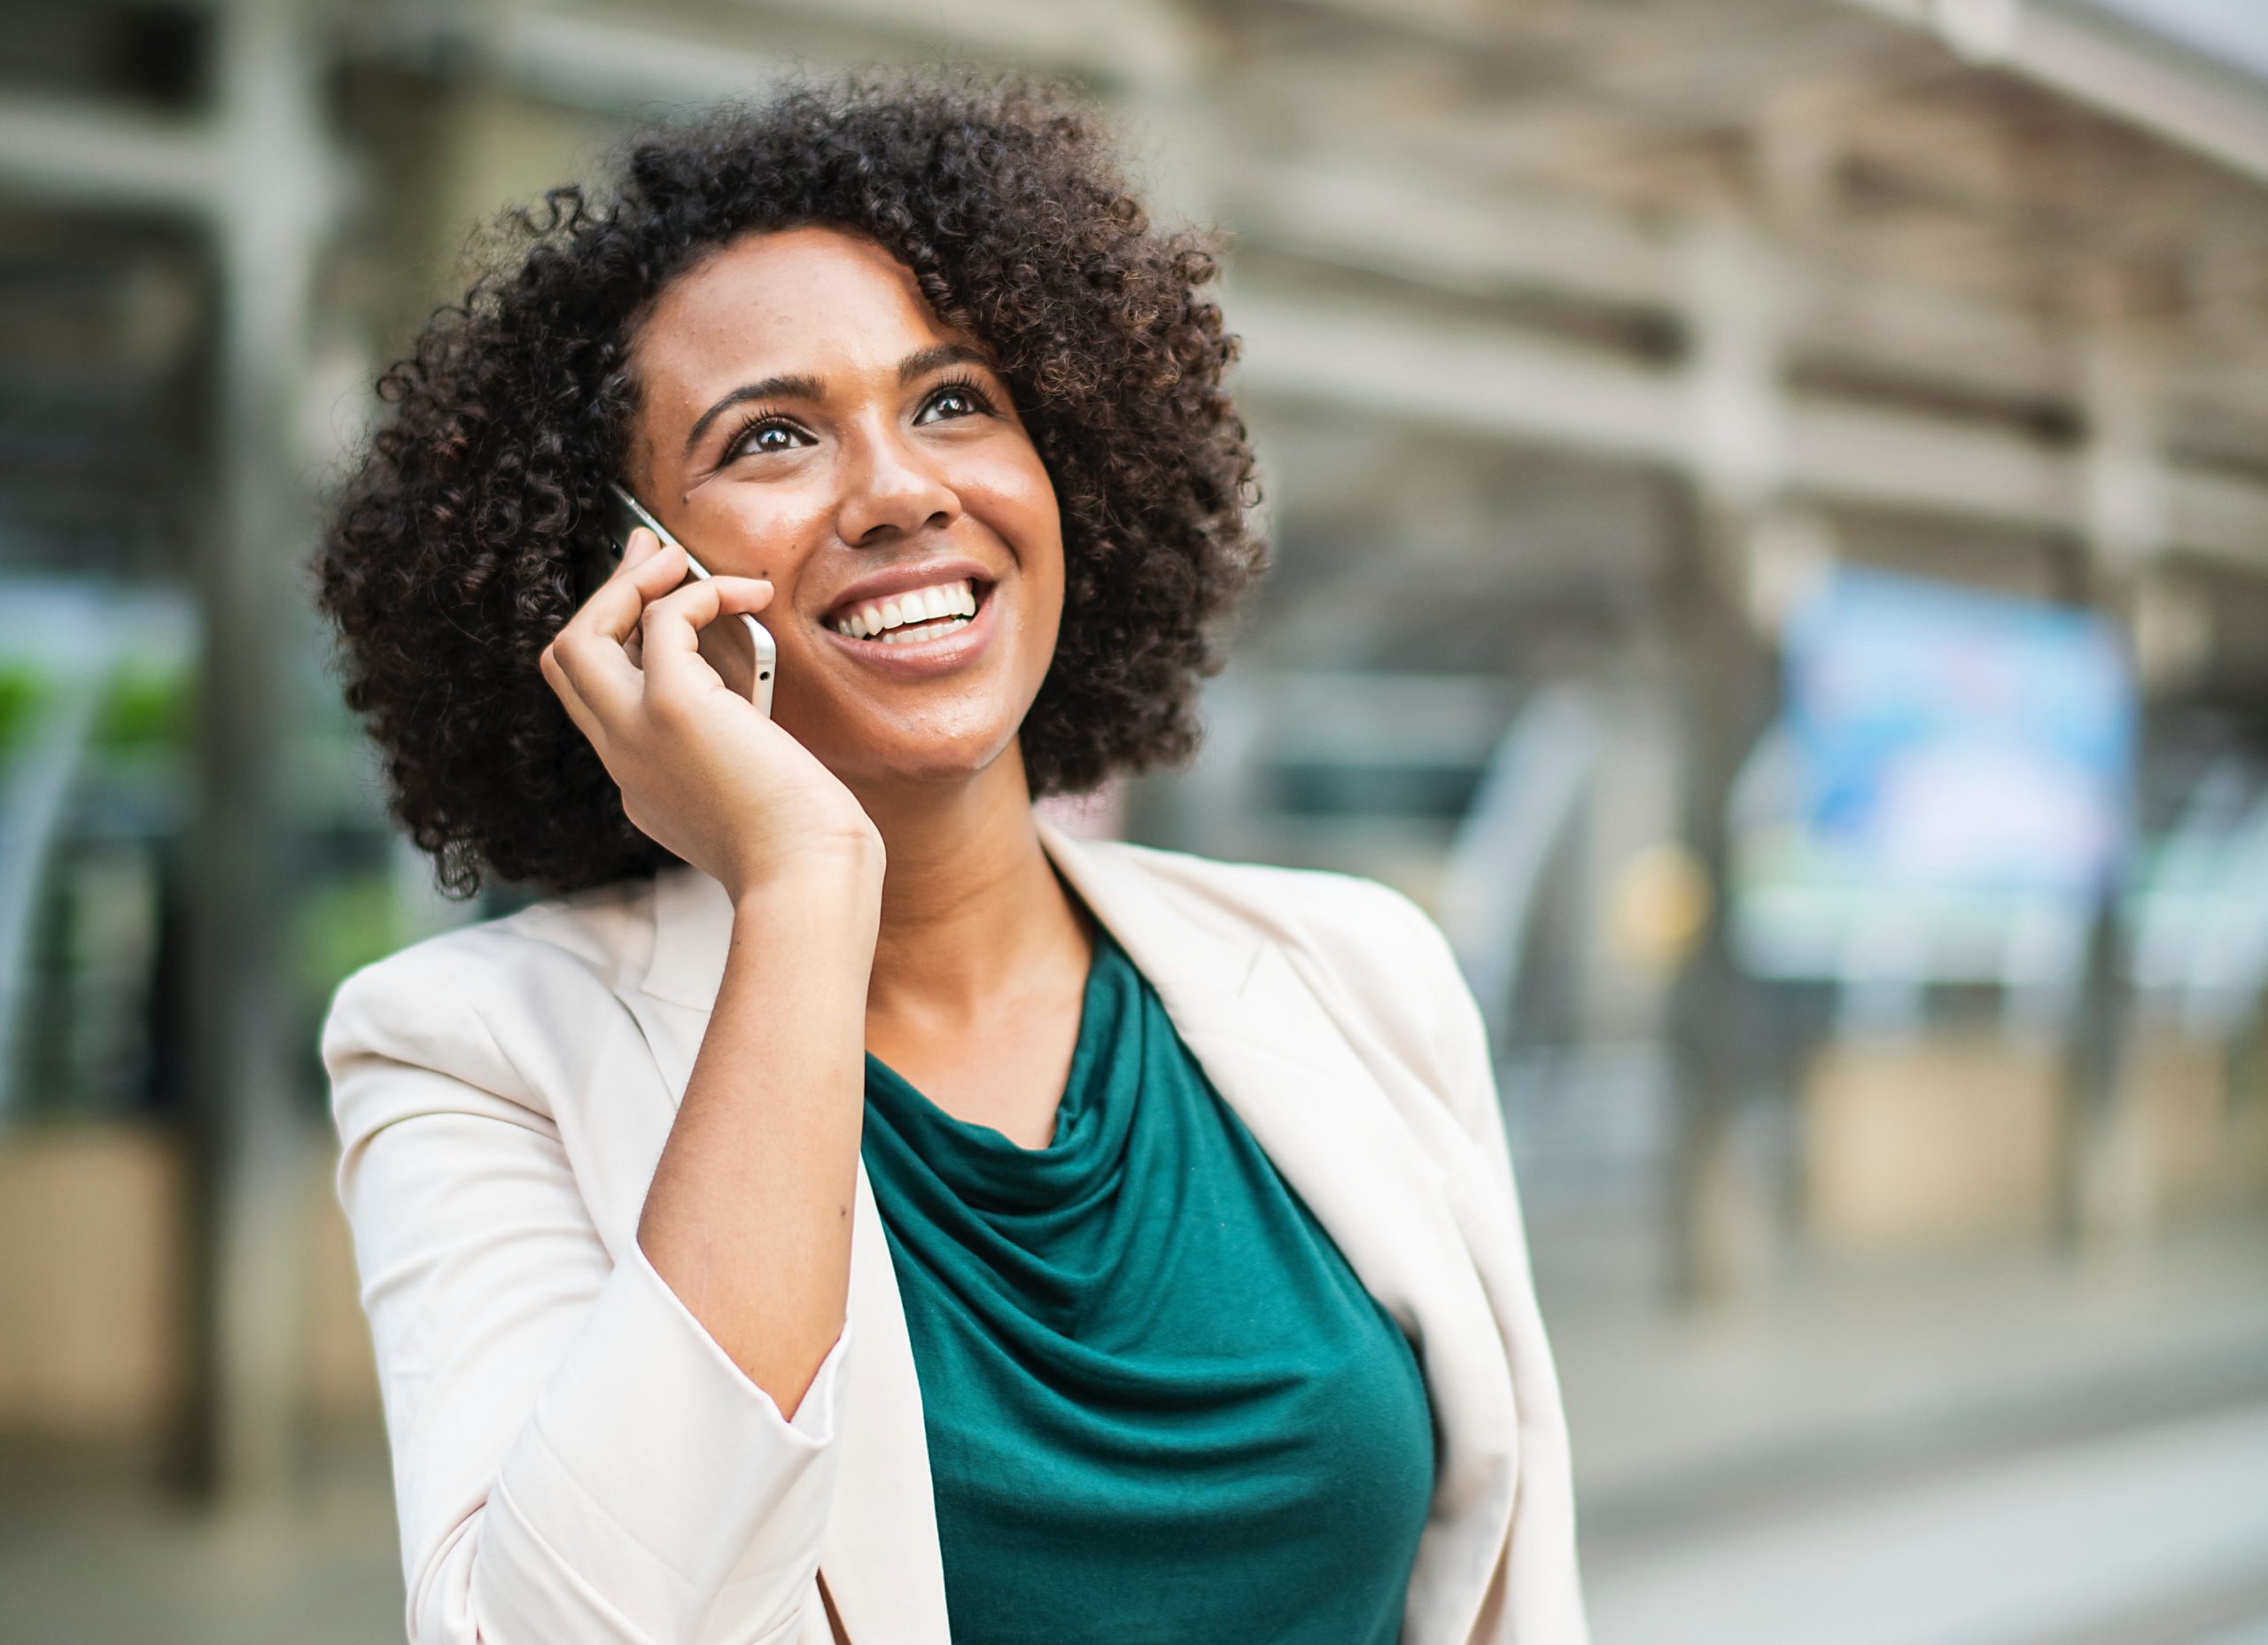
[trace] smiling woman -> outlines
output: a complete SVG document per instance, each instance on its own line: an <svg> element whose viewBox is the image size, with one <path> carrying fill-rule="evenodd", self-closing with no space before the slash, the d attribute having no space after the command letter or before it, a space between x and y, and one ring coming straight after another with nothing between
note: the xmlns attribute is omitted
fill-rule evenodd
<svg viewBox="0 0 2268 1645"><path fill-rule="evenodd" d="M1063 618L1053 659L1017 739L1031 794L1074 793L1194 751L1193 688L1220 662L1218 631L1265 563L1245 513L1256 494L1250 450L1221 379L1236 347L1203 291L1216 267L1203 236L1156 231L1113 168L1092 113L1045 86L878 80L800 90L633 144L605 194L567 186L507 221L493 268L460 306L439 314L379 387L390 407L362 468L340 494L318 569L321 603L340 632L347 695L386 753L393 811L461 896L491 878L565 892L656 873L671 854L625 819L612 777L540 677L537 660L587 591L578 574L603 530L602 488L625 475L666 524L712 570L759 575L782 567L734 532L765 517L755 495L812 503L815 474L878 456L886 486L905 478L889 452L815 424L823 395L874 397L874 371L916 368L899 410L925 447L967 439L949 426L967 415L1018 431L1024 457L1007 480L1044 473L1060 517ZM850 273L905 351L887 359L822 359L835 273ZM757 276L743 240L770 233L799 242L796 265ZM722 469L714 515L683 500ZM742 477L766 464L788 471L784 485ZM817 584L780 585L803 612ZM766 326L761 352L739 327L753 317ZM1005 447L993 437L971 455L990 466Z"/></svg>
<svg viewBox="0 0 2268 1645"><path fill-rule="evenodd" d="M1091 113L1065 93L1008 84L877 80L812 88L638 144L604 200L560 190L504 269L428 326L336 516L317 566L353 702L386 754L394 810L453 889L516 879L551 894L525 910L419 943L347 979L323 1029L341 1166L393 1450L410 1637L416 1643L1112 1645L1217 1639L1366 1645L1582 1640L1564 1425L1479 1013L1433 924L1375 882L1070 838L1031 803L1190 752L1195 684L1219 663L1215 631L1264 558L1245 525L1253 464L1221 378L1231 357L1198 237L1157 233L1114 173ZM778 650L769 716L709 664L704 629L759 614ZM610 485L634 491L673 542L639 528L603 579L588 580Z"/></svg>

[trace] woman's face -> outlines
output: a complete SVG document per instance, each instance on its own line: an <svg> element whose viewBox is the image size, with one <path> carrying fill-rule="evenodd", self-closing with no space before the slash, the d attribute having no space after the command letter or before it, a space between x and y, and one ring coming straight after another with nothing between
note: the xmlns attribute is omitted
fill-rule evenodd
<svg viewBox="0 0 2268 1645"><path fill-rule="evenodd" d="M775 595L759 617L778 644L773 718L856 792L905 780L946 780L982 770L1011 744L1052 659L1063 601L1060 516L1051 481L999 376L978 344L937 322L905 266L875 244L830 228L800 228L741 237L666 287L632 344L643 400L630 444L628 480L641 500L711 571L770 578Z"/></svg>

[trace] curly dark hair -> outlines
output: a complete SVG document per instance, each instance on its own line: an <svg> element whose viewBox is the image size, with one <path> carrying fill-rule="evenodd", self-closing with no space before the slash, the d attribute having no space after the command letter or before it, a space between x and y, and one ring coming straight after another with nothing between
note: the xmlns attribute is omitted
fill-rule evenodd
<svg viewBox="0 0 2268 1645"><path fill-rule="evenodd" d="M392 812L436 863L438 884L462 897L495 879L555 895L648 874L677 859L628 823L617 788L540 673L538 656L578 606L602 486L620 471L640 390L628 366L633 335L665 285L733 238L750 231L826 224L876 242L910 268L938 319L991 348L1059 498L1065 558L1064 617L1052 663L1020 733L1031 794L1084 793L1115 773L1186 760L1197 746L1196 685L1222 666L1217 629L1270 560L1247 518L1258 493L1246 430L1222 386L1238 345L1200 290L1217 272L1208 235L1156 231L1122 175L1091 105L1060 85L1017 78L862 76L793 86L761 106L733 106L633 143L607 196L566 186L501 219L503 254L460 304L438 310L377 388L389 409L338 498L314 564L317 605L338 632L345 694L385 756Z"/></svg>

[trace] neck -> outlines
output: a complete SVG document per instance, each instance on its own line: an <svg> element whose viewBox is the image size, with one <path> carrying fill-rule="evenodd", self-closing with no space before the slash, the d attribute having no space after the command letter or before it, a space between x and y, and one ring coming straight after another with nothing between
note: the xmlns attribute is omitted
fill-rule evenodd
<svg viewBox="0 0 2268 1645"><path fill-rule="evenodd" d="M1022 993L1046 957L1084 946L1081 918L1052 867L1040 841L1019 749L1013 746L971 781L858 795L883 839L888 861L868 997L869 1013L966 1018L1005 994Z"/></svg>

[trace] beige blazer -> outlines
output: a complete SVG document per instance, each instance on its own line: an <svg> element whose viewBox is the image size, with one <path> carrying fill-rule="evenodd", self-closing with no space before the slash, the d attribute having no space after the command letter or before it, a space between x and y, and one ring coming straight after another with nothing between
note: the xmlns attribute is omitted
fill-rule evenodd
<svg viewBox="0 0 2268 1645"><path fill-rule="evenodd" d="M721 885L680 867L645 882L548 902L421 943L356 974L338 989L322 1039L344 1152L338 1173L378 1359L415 1645L820 1645L831 1638L819 1579L854 1645L944 1645L948 1626L918 1382L890 1259L865 1171L858 1173L847 1324L790 1420L735 1367L646 1261L634 1238L644 1195L698 1051L724 966L733 912ZM1372 881L1076 839L1040 821L1049 857L1143 972L1216 1086L1418 1346L1439 1437L1435 1494L1408 1590L1405 1641L1580 1645L1584 1640L1563 1407L1535 1300L1481 1019L1438 929L1411 901Z"/></svg>

